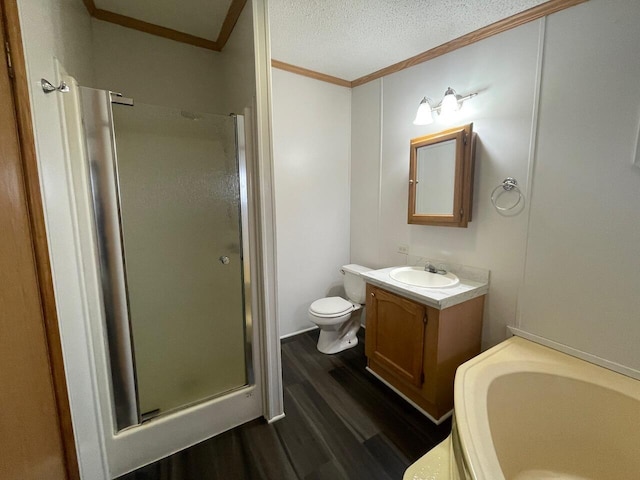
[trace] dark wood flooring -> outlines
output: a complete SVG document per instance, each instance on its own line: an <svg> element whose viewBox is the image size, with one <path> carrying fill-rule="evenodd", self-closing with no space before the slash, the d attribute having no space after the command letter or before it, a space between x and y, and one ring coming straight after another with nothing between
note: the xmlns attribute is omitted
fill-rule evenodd
<svg viewBox="0 0 640 480"><path fill-rule="evenodd" d="M316 350L318 331L312 331L283 341L282 348L285 411L286 417L270 425L260 418L124 476L118 480L232 480L240 479L307 480L400 480L406 467L443 440L451 432L450 420L437 427L365 370L364 338L361 330L359 346L335 355L324 355Z"/></svg>

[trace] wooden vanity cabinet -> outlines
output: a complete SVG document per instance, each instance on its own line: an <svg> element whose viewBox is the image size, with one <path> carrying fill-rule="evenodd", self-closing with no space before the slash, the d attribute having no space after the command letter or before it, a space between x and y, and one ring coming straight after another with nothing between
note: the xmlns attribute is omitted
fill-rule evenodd
<svg viewBox="0 0 640 480"><path fill-rule="evenodd" d="M434 418L438 420L453 408L453 383L456 369L461 364L480 353L484 295L442 310L427 306L367 283L365 351L369 369L394 388L412 401Z"/></svg>

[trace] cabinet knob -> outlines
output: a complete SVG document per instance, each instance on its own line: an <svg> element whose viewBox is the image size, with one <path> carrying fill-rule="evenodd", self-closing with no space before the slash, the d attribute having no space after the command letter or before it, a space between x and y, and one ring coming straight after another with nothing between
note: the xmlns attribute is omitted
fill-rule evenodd
<svg viewBox="0 0 640 480"><path fill-rule="evenodd" d="M375 295L372 291L370 294L372 297L375 297Z"/></svg>

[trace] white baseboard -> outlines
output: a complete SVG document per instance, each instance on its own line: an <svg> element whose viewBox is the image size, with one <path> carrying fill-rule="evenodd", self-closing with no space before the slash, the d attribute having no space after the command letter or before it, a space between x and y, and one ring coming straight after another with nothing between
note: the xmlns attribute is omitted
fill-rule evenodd
<svg viewBox="0 0 640 480"><path fill-rule="evenodd" d="M318 327L317 326L313 326L308 328L284 335L281 336L280 339L281 340L308 332L314 330L318 329Z"/></svg>
<svg viewBox="0 0 640 480"><path fill-rule="evenodd" d="M401 392L379 375L368 367L366 367L366 370L383 383L397 394L430 420L437 425L439 425L447 419L453 414L453 409L446 413L439 419L436 420L433 416L428 413L413 401Z"/></svg>
<svg viewBox="0 0 640 480"><path fill-rule="evenodd" d="M308 331L315 330L319 328L317 326L313 326L308 328L284 335L281 336L280 339L281 340L308 332ZM359 326L364 329L366 329L366 325L362 324Z"/></svg>

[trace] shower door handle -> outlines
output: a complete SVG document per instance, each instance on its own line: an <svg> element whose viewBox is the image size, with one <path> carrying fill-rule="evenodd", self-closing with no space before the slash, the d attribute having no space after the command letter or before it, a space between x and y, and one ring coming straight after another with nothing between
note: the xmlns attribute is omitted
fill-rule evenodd
<svg viewBox="0 0 640 480"><path fill-rule="evenodd" d="M230 260L228 256L221 256L220 255L219 260L222 264L227 265L230 263Z"/></svg>

